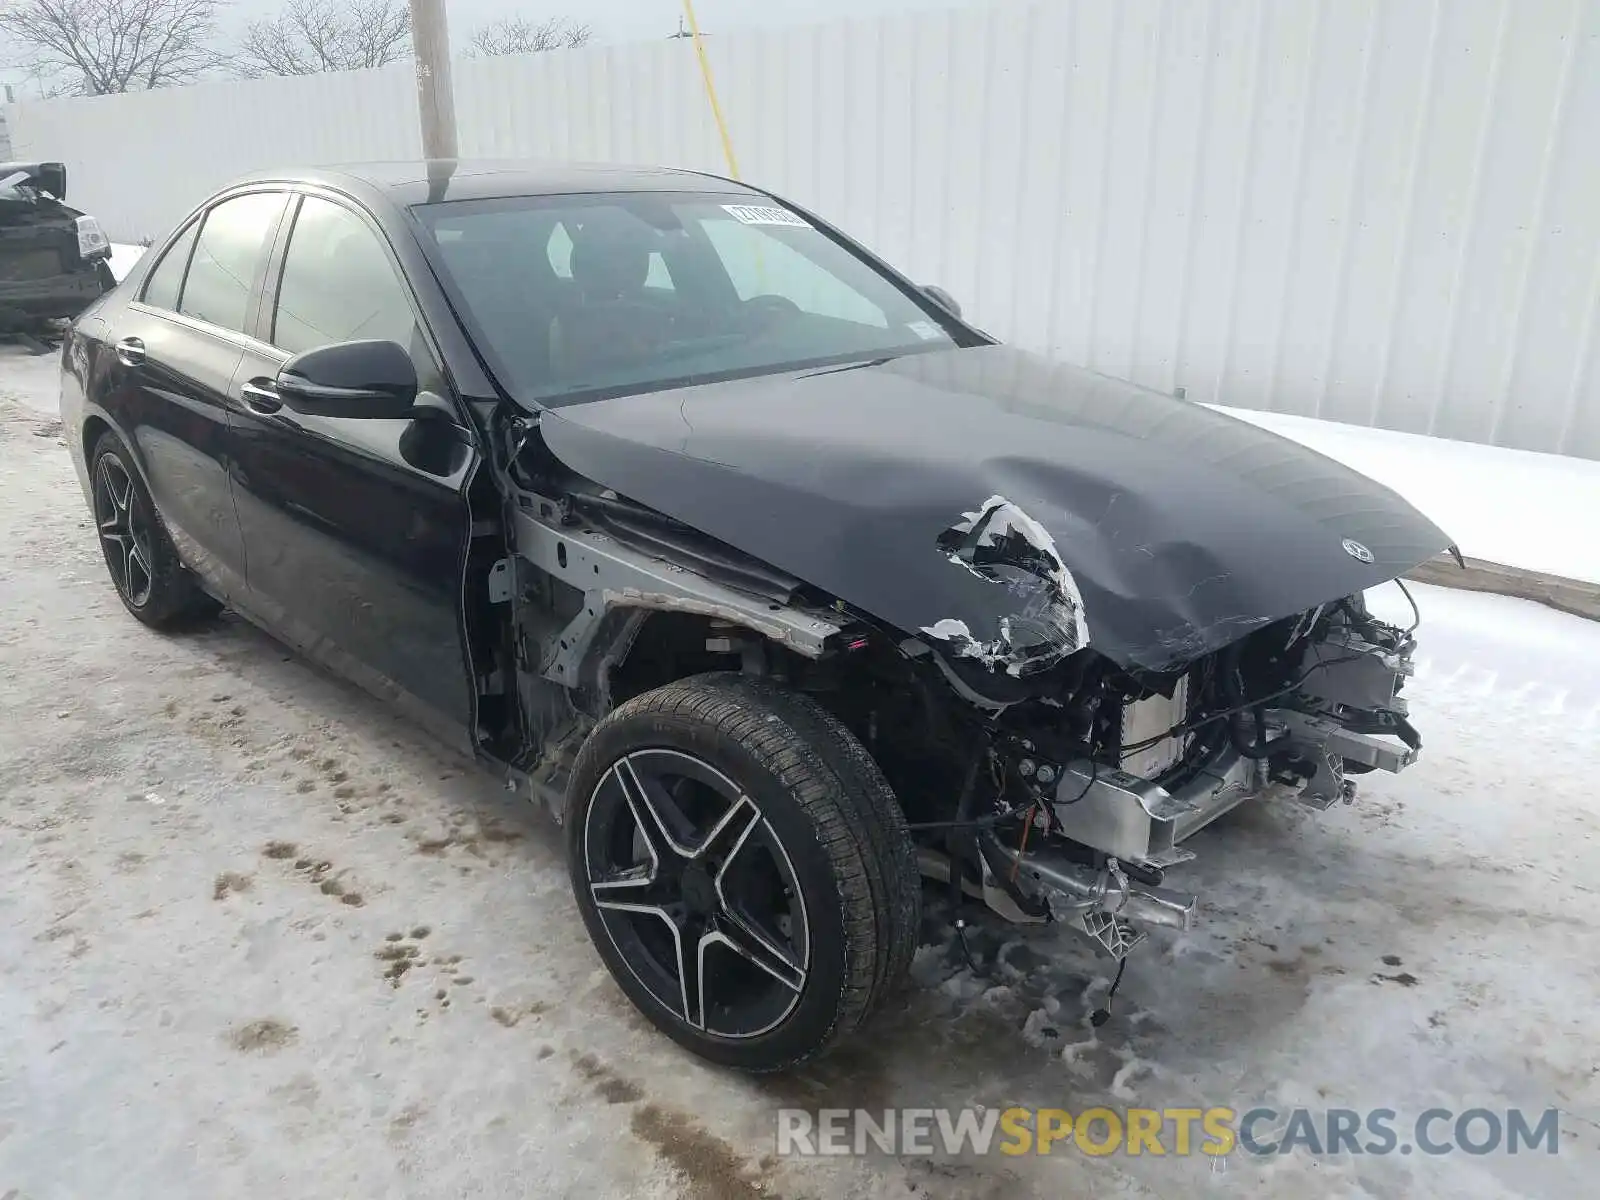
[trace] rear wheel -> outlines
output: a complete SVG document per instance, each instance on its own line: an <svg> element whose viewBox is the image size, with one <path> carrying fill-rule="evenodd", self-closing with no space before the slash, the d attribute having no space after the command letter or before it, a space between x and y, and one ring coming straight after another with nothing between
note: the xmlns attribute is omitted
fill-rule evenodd
<svg viewBox="0 0 1600 1200"><path fill-rule="evenodd" d="M182 565L142 481L121 441L109 431L95 444L90 461L92 507L102 550L114 587L127 610L146 625L164 630L215 613L220 605L200 589Z"/></svg>
<svg viewBox="0 0 1600 1200"><path fill-rule="evenodd" d="M857 1027L882 997L901 982L916 944L920 897L914 854L900 809L877 767L848 730L808 698L764 680L732 675L692 677L633 699L602 720L578 756L567 801L567 849L576 899L600 955L628 997L657 1027L699 1055L727 1066L758 1072L786 1069L814 1056Z"/></svg>

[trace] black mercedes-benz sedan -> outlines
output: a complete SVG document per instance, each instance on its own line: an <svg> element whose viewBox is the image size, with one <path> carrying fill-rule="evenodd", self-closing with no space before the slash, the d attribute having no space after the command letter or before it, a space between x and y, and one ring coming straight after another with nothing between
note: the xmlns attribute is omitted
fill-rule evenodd
<svg viewBox="0 0 1600 1200"><path fill-rule="evenodd" d="M823 1051L901 983L916 943L923 878L1020 923L1065 922L1117 960L1158 927L1186 927L1197 898L1181 889L1185 837L1242 801L1326 805L1353 799L1355 773L1408 766L1421 745L1400 692L1411 669L1412 633L1373 618L1362 595L1451 546L1448 537L1389 490L1294 444L1200 406L1003 346L965 322L946 293L914 284L818 217L755 187L681 170L435 162L257 174L208 198L77 322L63 348L62 413L112 581L130 614L155 629L181 629L226 605L384 698L551 810L563 826L575 898L600 956L630 999L661 1029L703 1057L749 1070L779 1070Z"/></svg>

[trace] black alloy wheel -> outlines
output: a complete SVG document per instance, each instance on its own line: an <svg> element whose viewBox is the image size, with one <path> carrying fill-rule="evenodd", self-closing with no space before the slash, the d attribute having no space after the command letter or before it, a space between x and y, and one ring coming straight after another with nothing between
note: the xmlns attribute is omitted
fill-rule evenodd
<svg viewBox="0 0 1600 1200"><path fill-rule="evenodd" d="M698 758L675 750L646 748L621 757L601 779L589 804L583 843L591 896L610 940L654 999L692 1028L726 1039L748 1038L769 1031L793 1011L806 983L810 943L804 894L788 855L754 801L726 776Z"/></svg>
<svg viewBox="0 0 1600 1200"><path fill-rule="evenodd" d="M101 454L96 464L93 485L93 507L102 549L113 582L124 602L130 609L141 609L149 603L153 588L149 517L136 506L132 478L116 453Z"/></svg>
<svg viewBox="0 0 1600 1200"><path fill-rule="evenodd" d="M716 673L684 679L633 698L602 719L575 762L566 807L567 851L575 898L598 951L622 991L654 1025L703 1058L749 1072L783 1071L820 1053L856 1028L903 979L916 944L921 888L905 818L876 765L846 728L811 699L766 679Z"/></svg>
<svg viewBox="0 0 1600 1200"><path fill-rule="evenodd" d="M103 555L114 587L127 610L146 625L167 630L194 619L214 614L221 606L201 589L184 567L121 440L109 431L95 444L89 458L91 506Z"/></svg>

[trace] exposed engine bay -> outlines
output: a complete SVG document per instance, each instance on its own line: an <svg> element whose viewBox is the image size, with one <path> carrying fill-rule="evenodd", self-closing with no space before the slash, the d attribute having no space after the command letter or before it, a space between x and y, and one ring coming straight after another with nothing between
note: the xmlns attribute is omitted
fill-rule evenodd
<svg viewBox="0 0 1600 1200"><path fill-rule="evenodd" d="M1215 819L1252 797L1293 800L1321 809L1355 798L1354 775L1377 769L1399 771L1415 760L1421 745L1400 692L1412 670L1413 634L1370 617L1359 594L1266 626L1184 668L1158 675L1120 669L1086 650L1027 680L1030 695L984 696L970 673L962 682L984 699L1003 704L973 731L984 767L967 775L948 815L954 823L942 838L927 838L921 849L924 873L955 883L1013 921L1069 921L1117 958L1127 954L1150 925L1188 927L1197 898L1165 887L1166 871L1194 856L1180 843ZM941 671L954 669L931 648L926 651ZM891 727L908 728L908 712Z"/></svg>
<svg viewBox="0 0 1600 1200"><path fill-rule="evenodd" d="M538 747L519 762L519 777L558 814L572 757L594 724L617 704L685 674L726 669L768 676L815 698L854 733L883 771L905 811L923 874L982 901L1012 922L1066 922L1121 959L1155 926L1186 928L1194 917L1197 897L1168 886L1167 872L1193 857L1183 840L1252 797L1294 801L1320 808L1352 800L1358 773L1404 769L1421 748L1400 692L1412 670L1413 632L1377 621L1356 593L1281 619L1247 622L1237 640L1161 671L1114 662L1090 645L1060 589L1070 576L1037 531L1005 551L1012 573L1043 587L989 645L942 629L902 630L700 531L578 475L531 442L518 461L514 555L492 565L490 600L511 605L510 638L491 677L517 679L516 728L499 731L502 744ZM982 558L955 563L980 520L969 520L928 548L964 570L998 570Z"/></svg>

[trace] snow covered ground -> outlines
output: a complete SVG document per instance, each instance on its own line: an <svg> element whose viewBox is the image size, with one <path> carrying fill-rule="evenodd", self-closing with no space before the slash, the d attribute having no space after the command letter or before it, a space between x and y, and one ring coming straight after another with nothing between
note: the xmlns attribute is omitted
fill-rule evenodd
<svg viewBox="0 0 1600 1200"><path fill-rule="evenodd" d="M1203 897L1198 929L1155 939L1131 960L1111 1023L1095 1031L1086 1020L1109 984L1106 967L1072 937L978 922L972 972L932 904L910 994L859 1041L796 1077L753 1082L688 1059L634 1015L597 962L571 904L556 830L468 765L434 750L402 721L231 618L189 637L157 637L125 616L113 596L54 422L55 358L2 354L0 368L0 879L0 1195L214 1197L529 1196L986 1198L1092 1196L1436 1197L1463 1200L1590 1195L1600 1156L1600 810L1593 788L1600 733L1600 626L1517 600L1415 586L1424 617L1412 712L1427 741L1420 763L1402 776L1366 775L1357 803L1319 815L1293 806L1245 806L1191 840L1200 857L1170 879ZM1428 1108L1561 1109L1559 1154L1129 1157L775 1160L777 1108L971 1105L1392 1108L1408 1119ZM1380 615L1408 617L1404 600L1388 588L1371 596Z"/></svg>
<svg viewBox="0 0 1600 1200"><path fill-rule="evenodd" d="M1600 540L1592 532L1593 515L1600 512L1600 462L1335 423L1286 414L1223 408L1219 410L1290 438L1371 476L1398 492L1457 540L1464 556L1600 585Z"/></svg>

